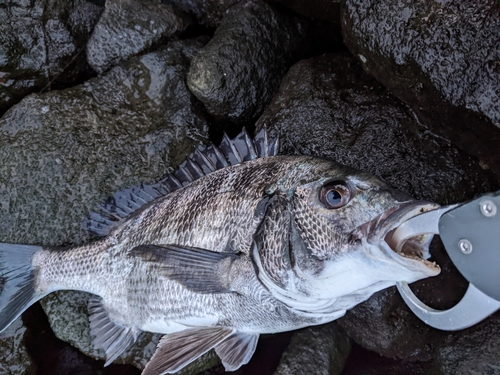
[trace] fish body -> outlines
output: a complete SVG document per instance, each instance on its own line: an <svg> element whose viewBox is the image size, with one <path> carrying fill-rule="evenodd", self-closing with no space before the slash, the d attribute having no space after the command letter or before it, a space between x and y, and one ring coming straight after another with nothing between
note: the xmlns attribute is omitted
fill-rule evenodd
<svg viewBox="0 0 500 375"><path fill-rule="evenodd" d="M31 246L0 244L0 272L6 280L0 299L0 330L4 329L32 303L55 290L79 290L95 294L89 304L91 327L95 346L105 350L109 364L130 345L142 330L165 334L144 374L174 373L213 347L228 370L235 370L251 358L260 334L287 331L334 320L375 292L401 281L411 282L439 273L439 267L425 260L429 238L417 238L399 253L392 249L390 234L405 219L436 206L427 202L414 201L374 177L327 160L308 156L273 156L276 147L262 131L253 141L245 133L232 142L226 138L220 148L211 147L193 155L204 160L183 165L174 180L176 190L138 202L145 189L122 202L109 205L107 215L95 215L88 227L108 236L88 245L61 250ZM179 174L188 176L184 185Z"/></svg>

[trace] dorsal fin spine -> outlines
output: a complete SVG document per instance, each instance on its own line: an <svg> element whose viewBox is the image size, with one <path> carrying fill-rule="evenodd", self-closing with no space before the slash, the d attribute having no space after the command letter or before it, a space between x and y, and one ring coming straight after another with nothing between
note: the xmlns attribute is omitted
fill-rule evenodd
<svg viewBox="0 0 500 375"><path fill-rule="evenodd" d="M188 156L175 173L170 174L155 184L140 184L116 193L100 204L98 212L91 212L89 218L82 223L83 228L100 236L107 235L112 228L116 227L134 212L153 200L166 195L185 186L195 180L217 170L246 161L269 156L273 156L277 154L279 146L278 138L272 141L269 140L265 127L252 139L244 128L242 132L231 141L225 134L219 148L211 143L208 147L198 146L192 154Z"/></svg>

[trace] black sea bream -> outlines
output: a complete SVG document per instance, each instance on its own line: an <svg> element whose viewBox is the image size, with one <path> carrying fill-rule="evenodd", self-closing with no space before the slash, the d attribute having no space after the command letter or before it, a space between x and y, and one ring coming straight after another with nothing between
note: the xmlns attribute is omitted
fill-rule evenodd
<svg viewBox="0 0 500 375"><path fill-rule="evenodd" d="M408 241L401 252L395 252L390 235L404 220L437 206L431 203L416 201L391 188L377 178L323 159L306 156L276 156L277 141L269 141L264 129L252 140L245 131L231 141L226 136L220 146L201 147L187 159L176 173L153 185L144 185L116 194L86 224L89 229L106 237L88 245L60 250L35 246L0 244L0 274L5 284L0 297L0 332L4 329L35 301L56 290L78 290L94 294L89 306L91 327L95 347L104 349L109 364L130 345L141 331L165 333L143 374L160 374L176 372L213 347L228 371L237 369L252 357L259 334L281 332L329 322L343 316L346 310L367 299L374 293L399 281L413 282L439 273L439 266L427 261L429 237L421 237Z"/></svg>

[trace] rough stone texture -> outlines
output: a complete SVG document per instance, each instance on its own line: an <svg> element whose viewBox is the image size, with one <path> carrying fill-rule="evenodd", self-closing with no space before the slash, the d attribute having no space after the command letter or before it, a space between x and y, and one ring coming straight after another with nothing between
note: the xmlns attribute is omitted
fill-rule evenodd
<svg viewBox="0 0 500 375"><path fill-rule="evenodd" d="M63 85L70 85L89 77L93 73L86 61L84 47L94 26L98 20L103 8L88 1L82 0L69 1L43 0L26 1L22 0L13 0L0 3L0 114L30 93L44 89L59 88Z"/></svg>
<svg viewBox="0 0 500 375"><path fill-rule="evenodd" d="M300 375L304 374L315 375L336 375L340 374L349 353L350 347L350 343L349 339L343 330L335 323L331 323L326 325L306 328L295 333L294 334L288 347L284 353L277 369L274 375Z"/></svg>
<svg viewBox="0 0 500 375"><path fill-rule="evenodd" d="M500 153L489 151L497 148L500 141L500 65L499 47L500 39L500 8L497 1L463 1L459 0L443 1L404 2L396 0L370 1L346 0L342 15L342 23L345 42L353 54L359 57L365 69L372 74L399 98L410 105L422 121L435 132L451 140L468 152L478 156L496 172L500 174Z"/></svg>
<svg viewBox="0 0 500 375"><path fill-rule="evenodd" d="M197 0L169 0L169 3L173 4L183 11L193 15L199 24L211 28L219 26L223 17L231 6L241 1L242 0L219 0L215 1Z"/></svg>
<svg viewBox="0 0 500 375"><path fill-rule="evenodd" d="M224 121L245 123L251 121L260 114L279 86L279 82L300 49L303 31L300 23L296 20L279 14L266 4L255 2L239 3L231 8L216 31L213 38L193 60L188 75L188 87L205 106L209 113L219 120Z"/></svg>
<svg viewBox="0 0 500 375"><path fill-rule="evenodd" d="M292 67L284 78L276 96L257 122L257 129L265 125L274 132L279 131L282 142L281 152L325 157L356 168L370 172L381 177L391 185L418 198L434 200L440 203L455 202L470 198L475 194L492 188L492 175L482 168L477 160L464 154L448 142L435 136L418 123L411 111L392 96L378 83L366 74L349 54L324 55L301 61Z"/></svg>
<svg viewBox="0 0 500 375"><path fill-rule="evenodd" d="M81 229L81 221L98 202L118 190L141 182L158 180L171 168L175 168L198 143L207 139L207 125L205 120L191 104L193 99L185 83L185 76L190 59L203 46L205 39L172 43L162 50L130 60L99 77L73 88L40 95L32 94L8 111L0 120L0 242L52 245L75 244L89 241L89 235ZM88 348L89 338L86 312L82 305L87 295L71 299L68 292L63 302L46 303L44 307L54 324L53 328L58 338L75 343L81 339ZM145 361L135 354L134 363Z"/></svg>
<svg viewBox="0 0 500 375"><path fill-rule="evenodd" d="M440 349L439 354L436 360L436 365L444 375L466 375L473 374L496 375L500 375L500 313L497 312L487 320L466 330L449 335Z"/></svg>
<svg viewBox="0 0 500 375"><path fill-rule="evenodd" d="M91 36L87 45L87 56L89 64L99 73L103 73L111 67L133 56L158 46L169 38L173 37L186 29L190 22L188 17L167 4L163 4L160 0L153 1L147 0L106 0L105 9Z"/></svg>
<svg viewBox="0 0 500 375"><path fill-rule="evenodd" d="M435 136L417 122L411 111L392 96L372 78L366 75L353 57L346 54L336 54L317 57L301 61L292 67L284 78L278 92L257 123L257 130L266 125L274 133L280 132L281 152L290 154L307 154L328 158L380 176L390 184L418 198L437 201L443 204L462 201L471 198L476 194L498 188L498 184L489 170L483 170L478 160L459 150L448 142ZM379 293L363 304L351 310L341 321L349 336L362 346L386 356L394 358L425 361L432 359L440 341L443 337L440 332L427 326L414 316L392 288ZM433 246L432 253L444 270L438 278L424 280L419 289L425 293L425 301L436 307L448 307L460 299L465 287L463 281L443 254L443 249L438 244Z"/></svg>
<svg viewBox="0 0 500 375"><path fill-rule="evenodd" d="M80 226L82 220L97 203L117 190L139 182L160 179L169 169L181 162L194 146L207 138L207 125L205 120L191 104L192 96L185 84L185 75L190 59L203 44L198 41L174 42L164 49L129 61L113 69L103 77L93 79L82 85L62 91L55 91L41 95L32 94L10 110L0 120L0 195L0 241L7 242L52 245L61 245L65 243L82 243L90 239Z"/></svg>
<svg viewBox="0 0 500 375"><path fill-rule="evenodd" d="M20 317L5 330L5 331L0 334L0 374L23 375L34 373L31 368L32 364L23 341L26 329Z"/></svg>

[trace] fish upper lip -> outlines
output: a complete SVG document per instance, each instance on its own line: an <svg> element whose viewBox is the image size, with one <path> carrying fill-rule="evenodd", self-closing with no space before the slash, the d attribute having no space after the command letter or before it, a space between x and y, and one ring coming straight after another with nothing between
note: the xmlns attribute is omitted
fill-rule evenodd
<svg viewBox="0 0 500 375"><path fill-rule="evenodd" d="M436 203L425 201L410 201L408 202L402 202L381 214L372 220L356 228L350 235L352 240L367 238L367 241L374 244L385 242L392 251L402 257L425 263L428 267L433 268L439 267L434 262L430 262L425 259L428 257L428 246L434 234L427 234L416 236L407 240L400 251L396 250L397 244L392 239L392 235L397 228L407 220L424 212L436 209L440 206Z"/></svg>

